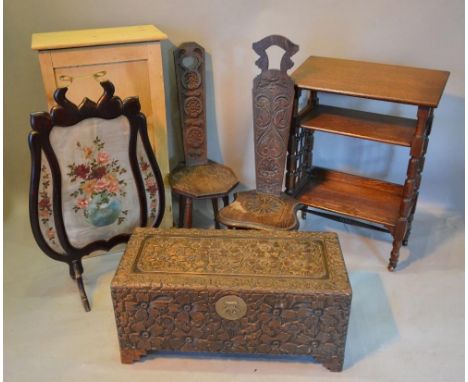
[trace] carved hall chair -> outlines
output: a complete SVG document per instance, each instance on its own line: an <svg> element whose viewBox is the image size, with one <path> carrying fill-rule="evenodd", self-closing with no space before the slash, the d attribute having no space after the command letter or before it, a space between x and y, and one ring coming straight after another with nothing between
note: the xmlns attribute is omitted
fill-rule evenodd
<svg viewBox="0 0 468 382"><path fill-rule="evenodd" d="M256 189L252 191L240 192L235 195L235 201L218 212L218 221L230 228L235 228L269 230L290 230L297 229L299 225L296 213L299 205L296 200L282 192L289 133L294 101L294 81L288 76L287 72L294 64L290 58L298 51L298 46L282 36L273 35L265 38L253 44L253 49L260 57L255 63L262 71L253 81L253 101L254 135L256 178ZM285 52L280 63L280 69L269 69L269 60L266 50L273 45L283 48Z"/></svg>
<svg viewBox="0 0 468 382"><path fill-rule="evenodd" d="M161 174L148 138L145 116L141 113L138 97L131 97L122 102L119 97L114 96L114 85L107 80L101 83L104 92L97 104L85 98L79 108L66 98L67 87L58 88L53 95L57 104L49 113L43 112L30 114L32 130L28 136L32 159L29 207L31 224L34 237L41 250L52 259L68 264L70 276L76 281L85 310L89 311L90 307L81 276L83 272L82 258L97 250L109 250L117 244L127 242L134 227L158 227L162 219L164 210L164 191Z"/></svg>
<svg viewBox="0 0 468 382"><path fill-rule="evenodd" d="M185 163L180 164L170 173L170 184L173 192L179 196L179 227L192 228L192 210L193 200L204 199L211 199L215 218L215 227L220 228L216 218L218 210L218 198L222 198L225 207L229 204L229 194L238 183L236 176L230 168L207 159L206 109L205 92L205 49L192 41L180 45L174 52L174 56L177 81Z"/></svg>

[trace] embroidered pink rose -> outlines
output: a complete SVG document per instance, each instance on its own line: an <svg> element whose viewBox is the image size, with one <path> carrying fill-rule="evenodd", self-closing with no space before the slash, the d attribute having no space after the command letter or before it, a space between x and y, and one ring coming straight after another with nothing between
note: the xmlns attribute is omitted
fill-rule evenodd
<svg viewBox="0 0 468 382"><path fill-rule="evenodd" d="M109 185L109 181L108 179L104 177L96 181L95 185L94 186L94 191L95 193L99 193L104 191L108 189Z"/></svg>
<svg viewBox="0 0 468 382"><path fill-rule="evenodd" d="M117 194L119 192L119 188L120 189L118 180L112 175L111 174L107 174L105 178L108 182L108 187L107 189L109 192Z"/></svg>
<svg viewBox="0 0 468 382"><path fill-rule="evenodd" d="M108 153L104 151L100 151L97 156L97 159L98 163L103 164L107 163L109 161L110 157Z"/></svg>
<svg viewBox="0 0 468 382"><path fill-rule="evenodd" d="M88 207L89 201L85 198L78 198L76 203L77 207L83 209Z"/></svg>
<svg viewBox="0 0 468 382"><path fill-rule="evenodd" d="M146 180L146 185L147 191L151 193L155 193L156 191L156 184L155 179L151 177Z"/></svg>
<svg viewBox="0 0 468 382"><path fill-rule="evenodd" d="M50 198L46 197L42 199L41 199L39 203L39 208L44 209L49 209L51 208L51 204L49 199Z"/></svg>

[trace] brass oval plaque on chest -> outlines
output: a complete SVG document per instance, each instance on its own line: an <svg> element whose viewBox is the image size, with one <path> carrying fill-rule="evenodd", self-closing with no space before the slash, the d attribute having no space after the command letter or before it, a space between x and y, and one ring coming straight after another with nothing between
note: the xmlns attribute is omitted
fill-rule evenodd
<svg viewBox="0 0 468 382"><path fill-rule="evenodd" d="M218 315L225 319L230 320L236 320L242 318L246 314L247 308L245 301L241 298L235 295L228 295L221 298L216 302L215 307L216 311Z"/></svg>

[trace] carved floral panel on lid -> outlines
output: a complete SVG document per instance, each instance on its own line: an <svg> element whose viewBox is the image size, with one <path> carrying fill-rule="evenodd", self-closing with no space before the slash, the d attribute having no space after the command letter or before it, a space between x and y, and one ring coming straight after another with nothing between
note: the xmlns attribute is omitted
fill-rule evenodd
<svg viewBox="0 0 468 382"><path fill-rule="evenodd" d="M277 240L265 238L258 238L240 237L227 241L222 237L208 237L186 241L177 236L166 237L164 241L155 236L147 239L141 247L139 257L136 263L136 270L143 272L170 273L175 272L189 272L193 274L207 275L211 274L222 275L228 275L270 277L285 276L312 277L316 278L325 277L327 273L322 242L318 240ZM291 258L291 246L294 246L294 259Z"/></svg>

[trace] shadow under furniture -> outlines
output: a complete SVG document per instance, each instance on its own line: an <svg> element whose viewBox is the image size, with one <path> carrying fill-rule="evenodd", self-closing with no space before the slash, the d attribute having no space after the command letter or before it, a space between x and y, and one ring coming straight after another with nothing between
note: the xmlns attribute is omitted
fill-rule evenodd
<svg viewBox="0 0 468 382"><path fill-rule="evenodd" d="M77 283L85 311L90 310L82 279L83 267L81 258L98 250L109 250L117 244L126 243L135 227L159 227L164 213L164 184L148 136L145 116L141 113L139 100L134 96L123 101L114 95L114 85L107 80L101 83L104 92L97 104L85 98L79 108L66 98L67 88L60 88L53 94L58 105L52 108L51 113L42 112L31 114L32 131L29 135L32 165L29 206L30 218L34 238L43 252L51 258L68 264L70 275Z"/></svg>
<svg viewBox="0 0 468 382"><path fill-rule="evenodd" d="M206 199L211 199L215 218L215 227L220 228L216 218L218 211L218 199L222 198L225 207L229 204L229 194L238 183L236 176L230 168L207 159L206 109L205 90L205 53L204 48L193 42L180 44L174 53L183 139L185 162L176 167L170 174L170 184L173 192L179 196L179 227L192 228L192 209L193 200Z"/></svg>
<svg viewBox="0 0 468 382"><path fill-rule="evenodd" d="M305 205L303 211L344 222L391 233L394 239L388 269L392 272L397 266L401 245L407 245L417 202L426 152L433 119L433 110L437 107L449 75L442 71L311 56L292 75L296 83L296 99L300 98L301 90L309 90L311 94L308 105L302 110L295 110L290 136L286 180L286 192ZM313 136L315 131L337 134L389 144L404 146L410 148L410 156L405 183L402 185L312 166ZM417 119L410 119L318 104L317 92L322 92L394 102L418 106Z"/></svg>
<svg viewBox="0 0 468 382"><path fill-rule="evenodd" d="M294 99L294 83L287 73L294 64L290 58L298 51L299 47L283 36L274 35L265 38L253 44L253 49L260 57L255 63L262 71L253 81L254 139L256 175L256 190L236 193L234 202L220 211L218 215L218 221L228 227L239 229L282 230L293 230L298 228L299 224L296 214L299 204L294 198L282 192L290 126L292 115ZM269 69L269 62L266 50L272 46L278 46L285 51L280 63L280 69Z"/></svg>

